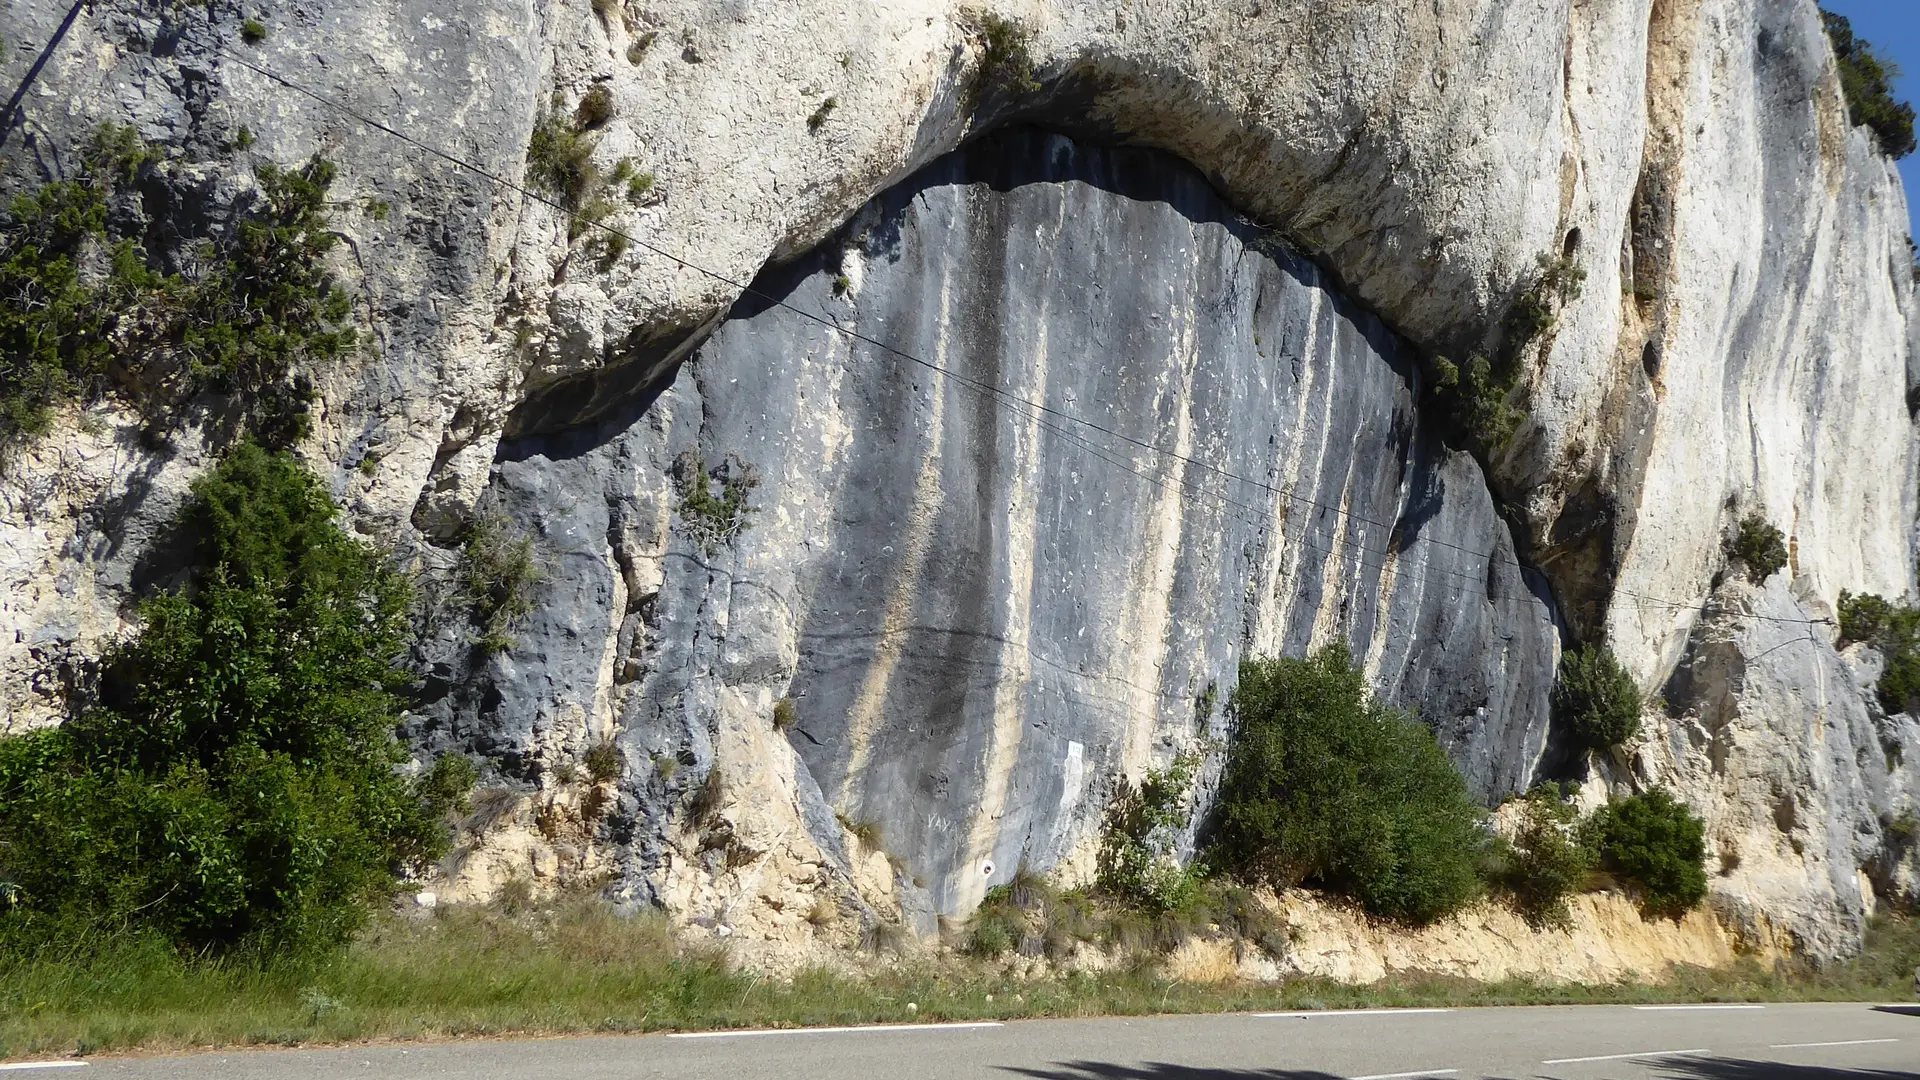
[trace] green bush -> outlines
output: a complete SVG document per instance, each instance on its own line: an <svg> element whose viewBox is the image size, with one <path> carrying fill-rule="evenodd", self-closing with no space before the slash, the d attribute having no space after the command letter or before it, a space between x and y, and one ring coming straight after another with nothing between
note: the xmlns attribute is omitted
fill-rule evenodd
<svg viewBox="0 0 1920 1080"><path fill-rule="evenodd" d="M13 883L15 902L0 912L0 950L53 940L83 945L95 935L148 930L197 955L251 949L280 956L308 956L340 944L396 885L396 873L425 866L446 849L444 814L466 796L472 765L446 758L412 783L395 771L406 755L394 737L408 674L398 665L409 644L409 589L382 556L343 532L322 486L291 459L245 443L198 485L178 524L192 544L194 572L189 586L145 601L140 632L107 655L96 700L60 727L0 741L0 877Z"/></svg>
<svg viewBox="0 0 1920 1080"><path fill-rule="evenodd" d="M1597 810L1582 828L1582 840L1593 850L1601 867L1640 886L1642 907L1650 915L1681 916L1698 904L1706 894L1704 827L1685 805L1675 800L1664 789L1654 789L1644 794L1629 797Z"/></svg>
<svg viewBox="0 0 1920 1080"><path fill-rule="evenodd" d="M1884 666L1876 687L1881 706L1890 714L1905 713L1920 715L1920 610L1870 594L1857 595L1842 591L1839 599L1840 633L1843 641L1862 642L1872 646L1882 654Z"/></svg>
<svg viewBox="0 0 1920 1080"><path fill-rule="evenodd" d="M1553 717L1567 729L1579 747L1603 752L1623 743L1639 732L1641 696L1631 676L1606 648L1590 645L1563 653L1552 695Z"/></svg>
<svg viewBox="0 0 1920 1080"><path fill-rule="evenodd" d="M1415 922L1430 921L1468 902L1479 892L1476 863L1487 841L1482 814L1429 729L1374 700L1344 647L1331 646L1306 659L1270 658L1244 661L1232 702L1238 725L1228 749L1208 855L1212 864L1247 879L1288 886L1304 882L1356 898L1373 913Z"/></svg>
<svg viewBox="0 0 1920 1080"><path fill-rule="evenodd" d="M1839 75L1852 123L1873 130L1883 152L1896 160L1915 151L1915 111L1909 103L1894 100L1891 83L1899 74L1898 68L1855 34L1848 19L1822 9L1823 22L1834 51Z"/></svg>
<svg viewBox="0 0 1920 1080"><path fill-rule="evenodd" d="M1191 897L1195 878L1177 859L1175 848L1191 822L1190 794L1201 755L1190 751L1177 755L1166 770L1149 770L1137 786L1123 779L1105 812L1096 863L1096 886L1104 895L1122 904L1152 911L1165 911L1180 907Z"/></svg>
<svg viewBox="0 0 1920 1080"><path fill-rule="evenodd" d="M1750 580L1758 584L1786 566L1788 560L1784 534L1757 513L1750 513L1742 519L1737 532L1726 544L1729 557L1742 563Z"/></svg>
<svg viewBox="0 0 1920 1080"><path fill-rule="evenodd" d="M102 126L81 153L77 175L14 198L0 232L0 326L0 441L41 434L48 426L50 408L65 401L94 399L116 383L145 407L159 407L205 392L234 395L242 413L237 425L272 445L286 445L303 434L308 390L292 371L336 359L353 346L349 296L335 285L323 263L337 241L328 224L326 195L335 170L317 158L295 171L264 164L256 169L260 197L229 234L191 248L187 272L167 275L150 267L137 215L108 213L133 199L133 181L152 165L152 155L128 127Z"/></svg>
<svg viewBox="0 0 1920 1080"><path fill-rule="evenodd" d="M1569 928L1571 921L1566 898L1578 891L1591 871L1594 857L1571 828L1577 814L1556 790L1542 789L1528 793L1521 822L1512 843L1505 844L1490 878L1506 892L1516 910L1534 928Z"/></svg>

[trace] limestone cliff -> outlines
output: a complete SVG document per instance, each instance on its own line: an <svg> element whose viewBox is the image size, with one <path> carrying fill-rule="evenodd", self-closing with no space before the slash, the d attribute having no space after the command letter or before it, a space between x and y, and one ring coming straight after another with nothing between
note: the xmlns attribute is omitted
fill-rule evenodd
<svg viewBox="0 0 1920 1080"><path fill-rule="evenodd" d="M488 655L454 611L426 611L416 742L483 756L497 785L485 835L448 872L455 892L485 892L505 876L612 876L616 894L754 933L798 928L818 895L932 927L1019 866L1078 866L1111 784L1217 729L1239 656L1346 639L1383 693L1428 719L1480 794L1491 799L1579 767L1550 731L1545 699L1563 639L1607 640L1656 701L1644 741L1598 769L1613 784L1671 783L1711 821L1720 909L1747 933L1828 957L1853 945L1874 891L1912 893L1915 856L1885 834L1916 799L1912 719L1879 715L1825 621L1840 590L1910 594L1916 510L1911 277L1904 192L1865 130L1850 128L1813 0L1349 0L1322 4L874 0L469 3L456 14L399 0L267 6L265 40L243 43L237 13L127 0L78 5L22 0L0 15L16 102L0 151L11 188L63 174L76 139L100 120L128 121L169 154L144 197L155 246L219 225L247 197L249 161L335 160L342 274L354 287L370 342L320 384L318 425L303 449L363 531L401 549L430 583L450 581L463 527L480 518L533 537L543 581L512 649ZM190 429L156 438L110 401L11 458L0 481L6 727L44 723L128 615L140 560L212 450ZM1488 347L1546 257L1580 266L1586 285L1523 356L1528 422L1486 469L1444 442L1422 361ZM605 91L594 160L647 177L605 220L637 242L612 250L523 188L534 127ZM1791 567L1758 592L1724 582L1723 535L1750 511L1791 534ZM689 492L739 490L752 512L719 524L689 511ZM621 751L623 777L588 787L571 766L603 739ZM841 822L877 823L883 859Z"/></svg>

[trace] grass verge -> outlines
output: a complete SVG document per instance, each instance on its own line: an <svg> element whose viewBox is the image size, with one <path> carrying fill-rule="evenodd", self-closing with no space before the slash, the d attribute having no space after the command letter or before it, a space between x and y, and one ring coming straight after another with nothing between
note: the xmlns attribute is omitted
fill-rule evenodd
<svg viewBox="0 0 1920 1080"><path fill-rule="evenodd" d="M1659 985L1557 985L1525 981L1478 983L1449 977L1408 975L1363 988L1299 978L1280 984L1195 984L1166 981L1149 960L1121 972L1020 979L998 964L955 957L904 959L858 976L815 970L784 980L730 970L724 952L688 947L658 918L621 919L597 904L578 902L517 918L491 911L451 909L420 919L383 918L334 960L308 967L263 967L236 960L187 964L158 942L130 939L83 956L47 954L0 959L0 1059L253 1045L290 1045L486 1036L665 1031L715 1028L1360 1007L1748 1000L1908 1000L1913 994L1912 971L1920 961L1920 922L1893 916L1876 922L1863 957L1823 972L1771 972L1750 963L1727 971L1681 970Z"/></svg>

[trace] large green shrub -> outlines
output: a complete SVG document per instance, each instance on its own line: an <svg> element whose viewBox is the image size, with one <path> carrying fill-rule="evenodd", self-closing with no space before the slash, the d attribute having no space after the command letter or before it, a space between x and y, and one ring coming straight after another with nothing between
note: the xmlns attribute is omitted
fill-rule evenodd
<svg viewBox="0 0 1920 1080"><path fill-rule="evenodd" d="M1589 645L1563 653L1552 698L1555 719L1565 726L1579 747L1605 751L1633 737L1639 730L1641 696L1631 676L1606 648Z"/></svg>
<svg viewBox="0 0 1920 1080"><path fill-rule="evenodd" d="M258 196L232 229L191 249L186 273L156 271L142 241L134 184L154 159L130 129L106 126L81 151L76 175L14 198L0 226L0 442L43 433L52 407L70 399L87 400L116 384L149 410L206 392L233 395L240 406L237 426L282 445L302 434L307 390L293 372L336 358L353 345L349 296L335 285L324 258L337 242L326 221L326 195L335 170L317 158L300 169L257 168Z"/></svg>
<svg viewBox="0 0 1920 1080"><path fill-rule="evenodd" d="M368 904L392 892L396 873L436 859L448 841L442 816L472 782L471 765L449 757L411 783L395 770L406 758L394 735L407 676L397 664L408 644L408 588L381 555L343 532L324 490L290 458L245 443L197 486L178 523L194 549L192 583L144 602L140 632L107 656L97 699L60 727L0 741L0 878L11 882L14 903L0 911L0 947L129 928L153 930L195 954L252 948L282 956L311 954L341 942L361 922Z"/></svg>
<svg viewBox="0 0 1920 1080"><path fill-rule="evenodd" d="M1875 647L1883 655L1884 667L1876 686L1879 699L1886 712L1920 714L1920 610L1873 595L1842 592L1839 599L1840 632L1842 640L1862 642Z"/></svg>
<svg viewBox="0 0 1920 1080"><path fill-rule="evenodd" d="M1582 828L1582 837L1605 869L1640 886L1643 909L1649 914L1679 917L1703 900L1706 890L1704 827L1685 805L1672 798L1664 789L1656 789L1618 801L1596 811Z"/></svg>
<svg viewBox="0 0 1920 1080"><path fill-rule="evenodd" d="M1238 725L1228 750L1208 857L1222 869L1279 886L1307 883L1352 896L1376 914L1417 922L1429 921L1466 903L1479 892L1476 863L1487 840L1481 812L1429 729L1374 699L1344 647L1330 646L1306 659L1268 658L1243 662L1233 703Z"/></svg>
<svg viewBox="0 0 1920 1080"><path fill-rule="evenodd" d="M1879 54L1869 43L1855 34L1848 19L1823 9L1822 14L1824 25L1834 50L1839 75L1852 123L1870 128L1874 133L1883 152L1896 159L1909 155L1916 149L1914 108L1909 104L1895 99L1892 94L1892 82L1899 74L1897 66Z"/></svg>

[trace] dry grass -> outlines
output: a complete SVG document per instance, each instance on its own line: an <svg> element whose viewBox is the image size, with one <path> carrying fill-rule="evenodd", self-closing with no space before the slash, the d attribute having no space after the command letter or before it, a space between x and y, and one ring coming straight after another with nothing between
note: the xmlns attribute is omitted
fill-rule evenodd
<svg viewBox="0 0 1920 1080"><path fill-rule="evenodd" d="M416 918L384 917L346 954L308 970L237 963L187 964L153 941L121 941L91 954L0 958L0 1058L264 1044L279 1045L492 1035L678 1030L740 1026L844 1024L908 1020L908 1001L924 1021L1370 1006L1473 1005L1715 1000L1909 999L1913 966L1920 961L1920 930L1910 921L1888 918L1876 926L1868 956L1820 975L1764 972L1753 966L1730 972L1685 971L1657 986L1556 986L1525 982L1483 984L1448 978L1407 976L1369 987L1347 987L1304 978L1280 985L1168 983L1147 963L1127 971L1023 980L1012 978L1002 964L954 958L909 957L864 979L812 970L785 982L732 971L723 952L686 946L658 917L623 918L594 901L570 901L556 908L514 916L495 911L451 909Z"/></svg>

